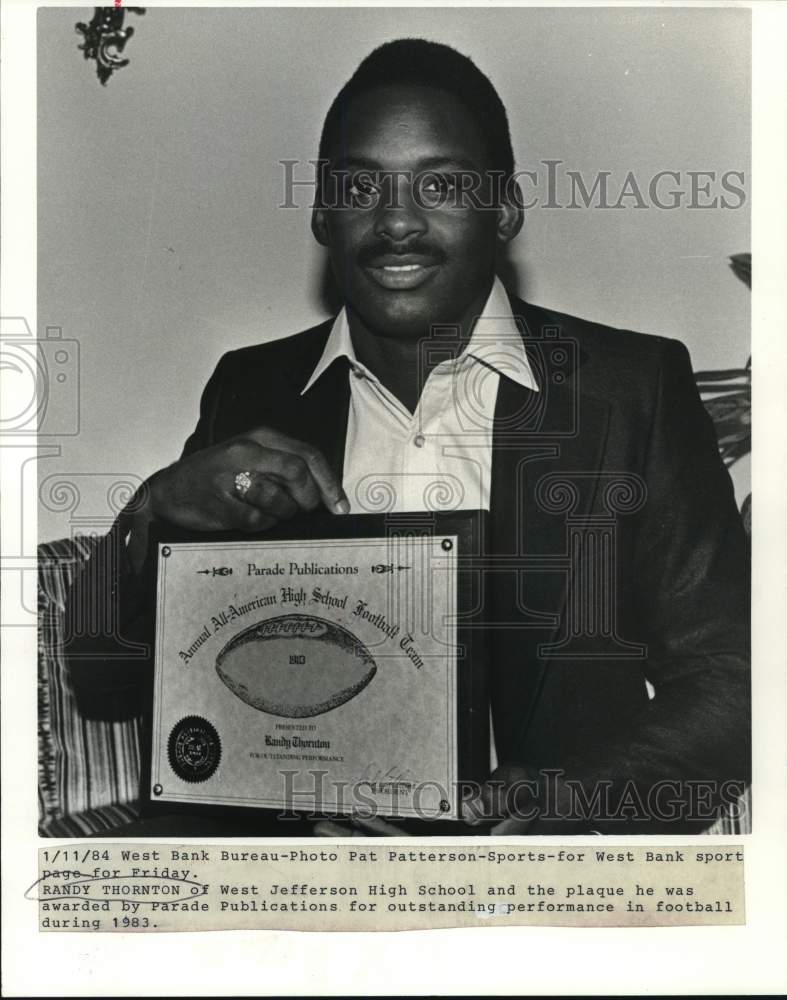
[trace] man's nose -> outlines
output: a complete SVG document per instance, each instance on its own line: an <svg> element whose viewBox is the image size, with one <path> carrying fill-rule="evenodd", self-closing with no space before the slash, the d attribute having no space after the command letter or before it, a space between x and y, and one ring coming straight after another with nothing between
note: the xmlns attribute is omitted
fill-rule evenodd
<svg viewBox="0 0 787 1000"><path fill-rule="evenodd" d="M385 190L377 210L374 227L375 236L387 236L392 242L400 242L410 237L425 234L428 228L423 207L419 207L413 198L410 184L406 182L406 178L401 178L399 183Z"/></svg>

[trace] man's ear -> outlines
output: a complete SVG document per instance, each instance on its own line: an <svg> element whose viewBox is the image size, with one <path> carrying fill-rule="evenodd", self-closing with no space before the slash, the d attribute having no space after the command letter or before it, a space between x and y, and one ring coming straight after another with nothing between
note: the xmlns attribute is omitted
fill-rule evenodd
<svg viewBox="0 0 787 1000"><path fill-rule="evenodd" d="M329 239L326 214L326 210L317 204L312 211L311 224L312 232L317 242L324 246L329 246Z"/></svg>
<svg viewBox="0 0 787 1000"><path fill-rule="evenodd" d="M524 222L523 199L521 188L515 179L511 178L506 186L501 203L498 209L498 221L497 230L498 240L503 243L507 243L514 239L520 231Z"/></svg>

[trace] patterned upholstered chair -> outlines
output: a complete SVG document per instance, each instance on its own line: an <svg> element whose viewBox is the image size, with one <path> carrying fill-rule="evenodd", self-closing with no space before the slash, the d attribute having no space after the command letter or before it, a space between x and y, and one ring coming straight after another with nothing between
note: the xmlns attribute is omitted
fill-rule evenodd
<svg viewBox="0 0 787 1000"><path fill-rule="evenodd" d="M82 536L40 545L39 550L38 723L39 762L39 831L41 836L62 837L82 836L109 831L137 818L140 774L140 730L137 719L113 724L81 718L69 686L62 647L65 596L75 570L82 560L89 558L97 539Z"/></svg>

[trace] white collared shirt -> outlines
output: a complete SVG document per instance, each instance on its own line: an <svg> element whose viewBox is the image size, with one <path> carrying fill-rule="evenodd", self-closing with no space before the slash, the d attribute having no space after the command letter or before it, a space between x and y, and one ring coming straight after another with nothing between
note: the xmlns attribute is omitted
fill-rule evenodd
<svg viewBox="0 0 787 1000"><path fill-rule="evenodd" d="M500 377L505 376L533 391L539 391L504 287L497 277L465 350L458 356L434 366L424 385L416 410L412 414L355 356L345 309L337 316L320 359L304 390L305 394L334 360L345 356L350 364L350 398L342 483L353 513L489 509L494 414ZM498 765L490 710L490 772ZM430 348L441 343L438 331L430 339Z"/></svg>
<svg viewBox="0 0 787 1000"><path fill-rule="evenodd" d="M434 366L427 379L413 414L356 358L345 309L337 316L320 359L304 390L305 394L333 361L342 356L350 361L350 401L342 482L353 513L489 509L493 423L500 374L533 391L539 391L504 287L497 277L465 351ZM429 349L439 349L441 333L435 332L429 340ZM449 335L445 346L455 345L455 340Z"/></svg>

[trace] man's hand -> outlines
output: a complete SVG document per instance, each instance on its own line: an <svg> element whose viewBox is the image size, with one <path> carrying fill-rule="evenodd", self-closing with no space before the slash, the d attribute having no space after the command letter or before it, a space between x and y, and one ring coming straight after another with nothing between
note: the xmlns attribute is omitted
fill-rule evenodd
<svg viewBox="0 0 787 1000"><path fill-rule="evenodd" d="M467 825L481 828L478 832L484 832L484 827L491 835L526 834L539 815L539 787L538 776L534 769L510 765L502 765L495 770L487 781L479 787L466 790L462 802L462 818Z"/></svg>
<svg viewBox="0 0 787 1000"><path fill-rule="evenodd" d="M268 428L257 428L244 435L192 454L157 473L150 481L150 508L153 516L196 531L226 530L235 529L253 532L269 528L301 511L312 511L322 503L332 513L345 513L350 509L347 499L323 455L315 447ZM235 476L243 470L250 474L252 483L242 499L235 490Z"/></svg>
<svg viewBox="0 0 787 1000"><path fill-rule="evenodd" d="M511 764L498 767L483 785L469 792L462 801L463 822L473 827L487 828L490 834L496 836L537 834L541 835L580 832L579 828L584 826L584 817L574 815L573 796L558 772L539 772L536 768Z"/></svg>
<svg viewBox="0 0 787 1000"><path fill-rule="evenodd" d="M133 563L140 566L146 547L146 529L151 520L158 519L195 531L238 530L252 532L265 530L300 512L312 511L322 504L333 513L348 513L349 505L344 492L323 455L315 447L268 428L260 427L245 434L189 455L155 474L147 483L148 490L146 503L134 518L130 551ZM239 472L249 472L252 484L241 498L236 491L235 478Z"/></svg>

